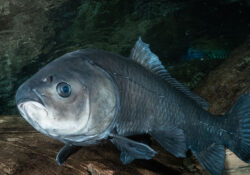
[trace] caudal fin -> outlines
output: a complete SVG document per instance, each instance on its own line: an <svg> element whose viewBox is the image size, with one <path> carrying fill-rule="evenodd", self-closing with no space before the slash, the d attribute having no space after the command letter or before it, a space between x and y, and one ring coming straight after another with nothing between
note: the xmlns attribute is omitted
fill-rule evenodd
<svg viewBox="0 0 250 175"><path fill-rule="evenodd" d="M228 117L230 122L232 122L232 125L236 125L235 134L234 132L233 138L234 140L229 141L227 146L228 146L230 150L234 152L239 158L248 163L250 163L250 93L249 93L240 97L236 102L231 109L227 114Z"/></svg>

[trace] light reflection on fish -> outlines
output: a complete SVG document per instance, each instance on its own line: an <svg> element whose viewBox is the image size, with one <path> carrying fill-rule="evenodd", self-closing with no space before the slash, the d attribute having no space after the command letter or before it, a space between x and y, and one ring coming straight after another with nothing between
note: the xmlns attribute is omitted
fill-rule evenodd
<svg viewBox="0 0 250 175"><path fill-rule="evenodd" d="M65 145L59 152L56 159L60 166L70 155L78 150L79 146L86 146L96 144L104 140L110 140L121 152L120 159L125 164L129 163L136 159L150 159L155 156L156 152L146 144L129 139L128 136L144 134L149 134L168 151L177 157L186 157L186 151L190 149L204 168L214 175L222 174L224 166L225 152L225 147L229 148L240 158L246 162L250 163L250 94L243 95L225 116L215 116L206 111L210 105L200 97L194 94L171 76L161 63L157 56L151 52L148 45L142 42L140 38L131 52L131 56L127 58L104 51L89 49L75 51L64 55L53 61L43 68L19 87L16 96L16 103L21 114L35 129L44 134L65 143Z"/></svg>

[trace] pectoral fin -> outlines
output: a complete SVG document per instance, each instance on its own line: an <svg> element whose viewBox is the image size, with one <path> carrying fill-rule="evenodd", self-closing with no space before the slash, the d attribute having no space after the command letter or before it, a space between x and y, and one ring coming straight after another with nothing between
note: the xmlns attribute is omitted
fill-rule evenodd
<svg viewBox="0 0 250 175"><path fill-rule="evenodd" d="M135 158L131 155L131 153L124 151L122 151L120 155L120 160L121 160L123 164L128 164L132 162Z"/></svg>
<svg viewBox="0 0 250 175"><path fill-rule="evenodd" d="M153 149L148 146L148 145L134 141L125 137L120 136L111 134L113 135L110 136L112 137L111 142L116 145L116 146L121 152L120 158L123 164L127 164L131 162L135 159L150 159L154 157L156 153Z"/></svg>
<svg viewBox="0 0 250 175"><path fill-rule="evenodd" d="M70 145L65 145L61 148L56 157L56 161L59 166L60 166L66 161L68 157L80 149L80 147L72 145L68 144Z"/></svg>

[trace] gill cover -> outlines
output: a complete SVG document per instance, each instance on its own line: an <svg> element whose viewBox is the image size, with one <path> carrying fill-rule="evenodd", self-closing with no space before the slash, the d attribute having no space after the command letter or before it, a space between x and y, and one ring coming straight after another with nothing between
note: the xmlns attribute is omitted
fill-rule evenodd
<svg viewBox="0 0 250 175"><path fill-rule="evenodd" d="M90 115L84 133L85 137L79 135L71 136L70 138L66 138L63 140L77 142L76 145L85 145L85 143L90 144L94 143L98 140L108 137L109 133L113 129L115 120L119 109L120 104L119 97L118 89L115 83L110 75L104 69L97 65L91 60L84 60L84 70L81 74L83 75L83 80L87 87L89 95L89 105Z"/></svg>
<svg viewBox="0 0 250 175"><path fill-rule="evenodd" d="M118 89L111 76L103 69L91 61L89 61L91 72L93 77L96 77L94 78L90 78L88 84L91 84L90 95L90 118L88 122L88 134L92 134L90 135L101 133L99 132L104 132L112 122L118 111L117 111L119 107L119 98Z"/></svg>

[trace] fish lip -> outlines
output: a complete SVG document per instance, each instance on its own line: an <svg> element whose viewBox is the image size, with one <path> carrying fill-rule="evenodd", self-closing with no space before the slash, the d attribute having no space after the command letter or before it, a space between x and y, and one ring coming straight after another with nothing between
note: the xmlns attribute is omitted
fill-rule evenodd
<svg viewBox="0 0 250 175"><path fill-rule="evenodd" d="M45 105L39 100L35 100L31 98L24 98L26 99L21 99L16 102L18 110L22 113L24 114L23 105L24 103L34 101L32 102L36 102L40 104L45 107Z"/></svg>
<svg viewBox="0 0 250 175"><path fill-rule="evenodd" d="M35 93L32 94L34 94L36 98L23 98L16 101L16 104L18 109L22 116L25 115L26 117L26 114L24 110L23 105L25 102L29 102L33 101L31 102L36 102L40 104L45 108L46 108L46 106L44 102L44 101L39 93L34 89L31 90Z"/></svg>
<svg viewBox="0 0 250 175"><path fill-rule="evenodd" d="M48 136L50 135L44 130L42 128L37 121L32 119L30 115L29 115L25 109L24 104L27 102L33 102L38 103L45 108L45 111L47 114L48 117L48 112L45 107L42 103L36 100L34 100L30 98L24 98L26 99L19 100L17 104L17 107L22 117L31 125L38 131Z"/></svg>

